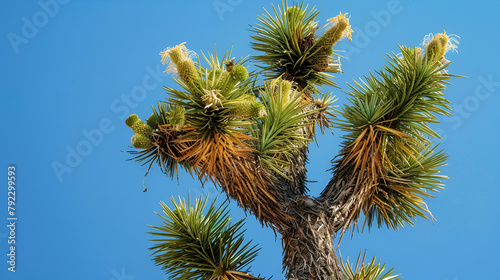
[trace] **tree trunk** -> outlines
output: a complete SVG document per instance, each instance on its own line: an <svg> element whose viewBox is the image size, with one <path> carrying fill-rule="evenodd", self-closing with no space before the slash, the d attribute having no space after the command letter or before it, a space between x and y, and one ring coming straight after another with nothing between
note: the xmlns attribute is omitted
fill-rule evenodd
<svg viewBox="0 0 500 280"><path fill-rule="evenodd" d="M338 260L336 256L333 241L333 236L334 232L325 218L326 211L312 199L306 197L298 201L293 204L293 226L281 231L284 254L283 263L283 268L287 270L285 277L290 280L344 280L345 278Z"/></svg>

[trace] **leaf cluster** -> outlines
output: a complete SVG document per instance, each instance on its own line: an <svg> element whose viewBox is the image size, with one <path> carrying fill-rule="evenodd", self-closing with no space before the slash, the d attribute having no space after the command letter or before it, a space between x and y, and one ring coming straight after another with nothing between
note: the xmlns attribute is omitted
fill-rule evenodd
<svg viewBox="0 0 500 280"><path fill-rule="evenodd" d="M363 209L366 216L366 221L369 227L374 223L397 229L407 223L411 225L416 216L426 217L430 213L422 198L431 196L427 191L435 192L442 188L442 180L447 178L438 174L445 163L447 156L434 145L432 139L440 136L430 128L429 124L438 122L438 115L448 116L451 108L448 101L442 93L450 76L443 70L449 65L429 60L416 48L401 47L401 55L390 55L387 60L388 64L376 76L372 74L366 81L356 82L348 93L351 104L346 106L342 113L345 119L337 123L339 127L349 133L344 137L342 158L337 161L337 169L350 168L357 176L357 187L363 195L359 199L358 210ZM354 216L349 222L358 218Z"/></svg>
<svg viewBox="0 0 500 280"><path fill-rule="evenodd" d="M341 259L342 267L344 273L348 280L399 280L403 278L398 275L394 275L395 272L394 267L384 273L385 269L385 264L376 263L376 257L374 256L370 263L366 264L365 262L366 252L361 260L361 253L358 257L355 267L352 267L348 260L345 264Z"/></svg>
<svg viewBox="0 0 500 280"><path fill-rule="evenodd" d="M331 48L326 51L318 47L319 41L316 32L319 28L316 18L320 13L314 7L310 9L302 3L289 6L286 1L277 7L273 6L273 12L265 10L265 14L256 19L260 22L252 28L256 35L250 36L254 40L251 44L254 49L262 54L253 57L263 71L265 77L272 80L281 77L286 80L294 81L302 88L326 85L335 86L333 80L334 76L327 72L340 72L340 62Z"/></svg>
<svg viewBox="0 0 500 280"><path fill-rule="evenodd" d="M248 274L246 267L256 257L259 250L256 245L252 246L250 242L245 243L243 239L245 230L241 230L244 224L243 219L231 225L231 219L227 209L227 203L217 207L215 199L206 210L208 199L201 196L193 205L189 196L187 204L183 199L176 201L172 198L173 208L169 208L164 202L160 203L165 216L158 214L164 222L161 226L149 226L157 231L149 232L156 237L153 241L157 243L152 248L155 263L162 268L171 279L215 279L228 280L259 279Z"/></svg>

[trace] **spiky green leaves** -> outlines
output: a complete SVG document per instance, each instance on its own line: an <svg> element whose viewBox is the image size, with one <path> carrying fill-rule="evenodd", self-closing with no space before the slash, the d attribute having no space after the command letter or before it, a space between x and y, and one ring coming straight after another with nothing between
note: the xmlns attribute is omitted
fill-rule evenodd
<svg viewBox="0 0 500 280"><path fill-rule="evenodd" d="M246 119L248 116L235 115L232 109L234 104L240 102L243 96L247 94L250 90L248 86L249 82L249 74L247 70L243 65L243 61L232 62L226 58L230 56L230 52L225 54L221 63L216 55L203 56L208 64L207 70L198 64L196 70L200 79L195 81L192 85L187 85L184 81L175 80L182 86L183 90L179 90L171 88L165 88L171 95L170 102L178 110L184 109L184 125L189 126L191 130L190 137L198 134L200 138L212 137L216 133L231 135L241 133L243 128L250 124Z"/></svg>
<svg viewBox="0 0 500 280"><path fill-rule="evenodd" d="M326 30L325 34L320 38L315 34L317 27L316 17L320 12L298 4L288 7L286 2L276 8L273 5L273 13L267 12L258 18L259 24L253 28L256 33L253 37L252 47L262 53L254 58L255 60L264 71L264 76L273 79L280 77L284 79L296 82L300 88L311 87L326 85L334 86L336 84L331 80L333 76L324 72L340 72L340 65L337 55L333 53L332 47L338 40L349 35L349 23L347 18L342 14L334 18L334 25Z"/></svg>
<svg viewBox="0 0 500 280"><path fill-rule="evenodd" d="M151 129L151 133L146 135L140 134L134 135L131 140L133 145L139 151L128 151L134 156L132 159L150 167L154 164L158 165L162 171L171 177L178 176L178 171L179 165L187 170L188 164L181 162L177 159L179 146L174 140L181 133L175 130L179 124L175 120L183 118L174 116L182 114L182 110L177 109L169 104L159 102L157 108L152 106L153 112L147 120L147 124ZM143 126L142 121L134 114L125 120L127 124ZM173 128L171 132L166 133L162 128L167 127ZM176 113L176 111L181 111L181 113Z"/></svg>
<svg viewBox="0 0 500 280"><path fill-rule="evenodd" d="M440 75L440 71L448 65L441 66L422 58L421 53L416 50L401 46L402 57L392 55L387 59L388 63L380 73L379 77L371 76L364 82L355 82L356 86L351 86L350 97L351 105L347 105L343 113L346 120L340 127L351 133L346 136L348 142L353 141L368 125L378 125L394 129L399 132L400 136L408 136L421 143L428 144L428 137L436 138L440 137L429 127L429 123L437 122L437 117L441 115L448 116L451 109L448 101L442 93L451 75Z"/></svg>
<svg viewBox="0 0 500 280"><path fill-rule="evenodd" d="M345 265L341 259L343 272L348 280L398 280L403 278L398 275L394 275L395 272L394 267L385 272L385 264L376 263L376 257L374 256L371 262L365 265L365 254L360 262L361 255L360 253L355 267L352 267L348 260Z"/></svg>
<svg viewBox="0 0 500 280"><path fill-rule="evenodd" d="M208 198L199 197L193 205L191 199L175 201L172 197L173 209L169 208L164 202L160 203L165 216L159 215L163 220L163 224L157 227L150 226L157 231L150 233L157 238L153 240L156 244L150 248L153 252L153 258L156 264L164 270L170 279L232 279L237 280L242 279L259 279L247 274L247 267L257 255L257 246L252 246L250 242L244 243L243 229L244 221L242 220L232 224L227 208L227 203L217 207L215 201L206 209Z"/></svg>
<svg viewBox="0 0 500 280"><path fill-rule="evenodd" d="M347 180L346 176L353 176L355 180L354 193L357 201L349 213L348 222L355 222L359 215L359 211L364 210L368 227L373 224L384 225L396 229L407 223L411 225L413 220L418 216L424 217L430 213L423 199L430 196L426 191L437 191L442 188L441 180L447 177L437 175L446 158L442 153L432 153L435 149L430 138L439 138L438 134L429 127L429 123L435 123L439 115L449 115L449 102L442 93L451 75L441 75L441 71L448 65L437 64L425 58L419 50L401 47L401 56L392 55L387 59L388 64L380 73L378 77L372 75L365 82L357 83L349 93L351 104L347 106L343 112L345 120L338 125L349 133L345 137L342 157L337 163L336 180ZM328 189L323 194L328 194Z"/></svg>
<svg viewBox="0 0 500 280"><path fill-rule="evenodd" d="M252 136L256 139L255 149L260 152L260 156L265 167L286 178L285 172L293 156L293 152L297 152L308 144L311 140L308 134L307 128L312 122L308 117L313 112L306 110L309 104L300 102L302 93L291 89L291 85L289 81L277 80L266 83L261 95L266 113L262 118L258 119L255 128L252 132Z"/></svg>
<svg viewBox="0 0 500 280"><path fill-rule="evenodd" d="M249 209L254 212L259 220L263 222L272 220L274 225L283 225L289 220L289 216L277 210L275 190L270 191L268 185L270 181L267 173L257 159L256 152L252 145L255 140L250 136L251 127L254 123L255 119L265 114L263 106L255 97L250 86L251 80L244 64L245 60L235 61L227 59L231 55L228 51L220 61L216 54L202 55L208 64L207 68L202 67L198 61L197 68L199 79L191 85L187 85L181 80L175 80L183 89L165 88L170 94L169 101L171 105L184 109L184 125L177 133L172 126L161 126L160 131L169 137L174 136L178 137L171 142L177 144L175 149L165 149L164 153L178 161L187 165L201 181L211 180L214 184L220 185L229 196L236 199L245 210Z"/></svg>
<svg viewBox="0 0 500 280"><path fill-rule="evenodd" d="M447 156L441 151L437 151L437 145L420 151L413 151L396 157L393 155L389 157L393 166L387 168L390 172L385 179L380 181L378 190L374 195L374 203L369 211L367 211L367 226L370 227L375 224L379 226L385 225L390 228L397 229L407 224L412 225L418 216L426 219L433 218L424 200L426 197L434 197L428 192L436 192L443 188L442 181L449 178L439 174L446 162Z"/></svg>
<svg viewBox="0 0 500 280"><path fill-rule="evenodd" d="M167 118L169 125L170 123L174 131L180 131L183 126L184 126L185 122L185 109L181 106L170 106L170 110L171 109L168 113Z"/></svg>
<svg viewBox="0 0 500 280"><path fill-rule="evenodd" d="M153 145L153 144L149 138L141 134L136 134L132 136L131 141L131 142L135 148L142 149L148 149L154 146Z"/></svg>

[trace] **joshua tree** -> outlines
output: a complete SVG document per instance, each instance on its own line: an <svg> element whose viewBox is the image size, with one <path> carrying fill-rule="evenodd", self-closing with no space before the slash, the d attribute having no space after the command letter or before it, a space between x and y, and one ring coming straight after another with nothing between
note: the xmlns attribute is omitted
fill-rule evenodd
<svg viewBox="0 0 500 280"><path fill-rule="evenodd" d="M332 79L334 73L341 73L339 58L332 48L340 39L352 37L347 13L336 15L324 28L318 28L317 11L301 4L289 6L284 3L258 18L258 24L253 27L252 46L259 54L249 59L232 60L228 51L220 61L216 54L202 54L206 64L182 43L161 52L163 64L168 64L167 72L177 73L177 88L164 87L170 96L167 101L159 103L145 124L137 115L130 115L126 122L136 134L132 138L134 159L148 165L158 164L163 172L174 177L180 168L188 171L202 182L211 181L242 208L281 236L283 248L283 268L288 279L399 279L379 264L359 262L354 269L338 260L332 239L358 227L360 215L364 213L363 227L382 226L397 229L406 224L412 225L417 216L432 218L423 199L442 188L443 176L438 174L447 157L432 141L440 136L427 125L436 122L439 115L449 116L450 106L442 92L451 76L444 70L450 63L444 58L445 52L456 49L455 38L444 33L426 36L422 48L399 46L400 53L387 55L387 65L373 75L350 85L349 102L340 112L333 109L334 97L322 91L321 86L336 86ZM162 203L166 222L152 233L160 237L153 248L156 262L164 268L172 279L259 279L246 273L245 267L256 255L257 249L242 241L242 221L231 225L225 206L218 208L213 204L205 211L207 200L202 198L193 205L182 200L171 209ZM332 178L318 197L309 197L306 185L306 168L308 145L315 140L317 128L323 133L333 126L345 131L340 154L332 160ZM261 70L249 73L246 66L252 60Z"/></svg>

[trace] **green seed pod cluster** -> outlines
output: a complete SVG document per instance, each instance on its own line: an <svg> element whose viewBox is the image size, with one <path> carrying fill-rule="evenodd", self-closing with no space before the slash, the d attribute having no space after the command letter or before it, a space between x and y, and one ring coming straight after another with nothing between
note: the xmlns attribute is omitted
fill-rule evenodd
<svg viewBox="0 0 500 280"><path fill-rule="evenodd" d="M207 78L206 76L207 81L211 84L210 85L214 84L212 82L217 80L221 74L221 71L223 71L219 69L216 69L208 71Z"/></svg>
<svg viewBox="0 0 500 280"><path fill-rule="evenodd" d="M348 26L348 22L344 21L339 21L334 25L327 30L322 37L320 37L322 47L325 49L333 47L343 36L344 31L346 30Z"/></svg>
<svg viewBox="0 0 500 280"><path fill-rule="evenodd" d="M293 82L279 78L270 82L269 86L270 86L269 90L273 93L272 94L278 97L284 105L289 103L293 88Z"/></svg>
<svg viewBox="0 0 500 280"><path fill-rule="evenodd" d="M340 40L345 37L351 38L352 29L350 27L349 23L349 19L346 14L340 14L328 21L334 24L329 28L326 31L318 40L320 41L318 45L320 45L323 49L327 49L331 48Z"/></svg>
<svg viewBox="0 0 500 280"><path fill-rule="evenodd" d="M173 48L169 51L168 55L171 61L176 65L178 65L184 58L185 57L184 52L185 48L183 44L182 44Z"/></svg>
<svg viewBox="0 0 500 280"><path fill-rule="evenodd" d="M150 126L143 122L136 114L131 114L125 121L126 125L130 127L133 131L134 132L145 136L148 137L152 134L153 130Z"/></svg>
<svg viewBox="0 0 500 280"><path fill-rule="evenodd" d="M216 69L209 71L207 76L207 80L212 80L217 79L217 78L220 74L221 70L217 69Z"/></svg>
<svg viewBox="0 0 500 280"><path fill-rule="evenodd" d="M328 69L331 61L331 57L329 55L328 56L326 51L322 50L321 52L320 50L320 55L315 56L313 60L316 67L317 68L322 70L320 71L324 71Z"/></svg>
<svg viewBox="0 0 500 280"><path fill-rule="evenodd" d="M448 41L449 39L447 35L443 33L439 33L441 34L436 34L432 40L426 45L426 55L425 53L426 58L437 62L443 59L445 54L447 50Z"/></svg>
<svg viewBox="0 0 500 280"><path fill-rule="evenodd" d="M287 8L286 14L288 21L293 21L291 20L297 17L300 20L304 18L305 13L304 10L303 10L296 6L292 6Z"/></svg>
<svg viewBox="0 0 500 280"><path fill-rule="evenodd" d="M228 76L227 79L226 89L229 91L237 84L240 82L242 82L248 78L249 74L246 68L242 65L236 65L232 67L231 71Z"/></svg>
<svg viewBox="0 0 500 280"><path fill-rule="evenodd" d="M263 104L258 101L254 95L250 94L246 94L239 98L239 102L235 103L231 106L232 108L232 115L236 118L243 118L252 117L256 118L261 117L265 114L265 109Z"/></svg>
<svg viewBox="0 0 500 280"><path fill-rule="evenodd" d="M172 126L174 130L179 131L181 130L185 123L185 109L181 106L174 106L168 115L168 121Z"/></svg>
<svg viewBox="0 0 500 280"><path fill-rule="evenodd" d="M207 77L206 76L207 83L210 87L214 88L218 88L221 84L222 83L226 80L229 75L230 74L226 71L224 71L219 69L216 69L209 71Z"/></svg>
<svg viewBox="0 0 500 280"><path fill-rule="evenodd" d="M135 148L144 149L148 149L154 146L152 142L150 141L149 137L147 137L141 134L136 134L132 136L131 140L132 144Z"/></svg>
<svg viewBox="0 0 500 280"><path fill-rule="evenodd" d="M189 86L193 84L198 78L197 73L197 71L192 60L184 59L186 60L182 60L179 64L176 64L178 73L179 76L184 83Z"/></svg>
<svg viewBox="0 0 500 280"><path fill-rule="evenodd" d="M280 95L284 104L288 103L290 98L290 94L292 89L292 82L287 80L281 80L279 85L279 89Z"/></svg>
<svg viewBox="0 0 500 280"><path fill-rule="evenodd" d="M328 70L330 68L329 64L331 61L331 56L333 53L332 47L339 41L343 38L346 37L351 40L351 33L353 32L349 23L349 19L346 14L340 14L335 17L327 20L333 24L333 25L327 29L323 35L319 38L317 43L312 52L317 52L312 59L315 65L317 70L322 71Z"/></svg>
<svg viewBox="0 0 500 280"><path fill-rule="evenodd" d="M238 82L242 82L248 78L249 76L249 74L246 68L242 65L235 65L230 73L232 79L236 80Z"/></svg>
<svg viewBox="0 0 500 280"><path fill-rule="evenodd" d="M329 56L333 54L333 48L330 47L328 48L323 49L324 53Z"/></svg>
<svg viewBox="0 0 500 280"><path fill-rule="evenodd" d="M170 61L169 65L167 68L167 72L176 72L184 83L190 87L194 87L194 83L198 78L198 73L193 61L190 57L189 50L185 46L183 42L182 44L169 48L165 51L161 53L162 57L162 63L164 64Z"/></svg>
<svg viewBox="0 0 500 280"><path fill-rule="evenodd" d="M154 129L157 129L158 127L158 121L157 117L154 113L152 114L151 114L149 118L146 121L147 125Z"/></svg>
<svg viewBox="0 0 500 280"><path fill-rule="evenodd" d="M250 115L250 116L254 118L258 118L263 117L266 113L266 111L264 105L260 102L256 101L251 104Z"/></svg>

